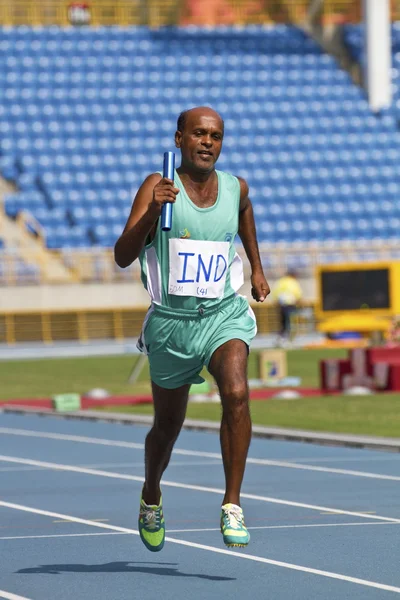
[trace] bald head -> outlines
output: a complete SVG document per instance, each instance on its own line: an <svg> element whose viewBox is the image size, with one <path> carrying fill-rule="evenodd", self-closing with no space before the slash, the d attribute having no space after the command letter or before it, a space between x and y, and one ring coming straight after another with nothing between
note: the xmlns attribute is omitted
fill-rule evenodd
<svg viewBox="0 0 400 600"><path fill-rule="evenodd" d="M219 113L209 107L203 106L199 107L195 107L191 109L181 112L178 118L177 123L177 130L183 133L187 123L193 119L196 120L202 117L211 117L219 121L223 133L224 129L224 122L222 118Z"/></svg>
<svg viewBox="0 0 400 600"><path fill-rule="evenodd" d="M182 159L180 168L189 171L204 174L210 173L214 170L214 166L221 152L224 134L224 124L220 115L215 111L208 107L197 107L192 109L185 111L179 116L175 136L175 146L181 150Z"/></svg>

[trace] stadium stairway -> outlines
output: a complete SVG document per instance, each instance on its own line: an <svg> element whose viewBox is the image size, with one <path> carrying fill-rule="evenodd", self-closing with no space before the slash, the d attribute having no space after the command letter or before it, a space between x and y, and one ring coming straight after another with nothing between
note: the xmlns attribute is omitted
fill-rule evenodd
<svg viewBox="0 0 400 600"><path fill-rule="evenodd" d="M75 277L72 271L66 267L62 260L58 256L47 249L39 237L29 232L22 218L15 220L10 219L5 213L3 203L4 194L15 192L14 186L0 177L0 236L2 243L0 250L0 255L3 260L0 261L0 280L11 281L19 278L22 282L31 280L52 283L67 283L75 281ZM4 265L12 265L7 275Z"/></svg>
<svg viewBox="0 0 400 600"><path fill-rule="evenodd" d="M324 52L330 55L334 58L341 69L348 72L355 85L362 86L362 70L359 62L355 59L346 42L345 35L346 29L340 19L333 19L323 25L320 23L318 7L314 14L310 8L307 20L302 27L303 31L309 36L322 48Z"/></svg>

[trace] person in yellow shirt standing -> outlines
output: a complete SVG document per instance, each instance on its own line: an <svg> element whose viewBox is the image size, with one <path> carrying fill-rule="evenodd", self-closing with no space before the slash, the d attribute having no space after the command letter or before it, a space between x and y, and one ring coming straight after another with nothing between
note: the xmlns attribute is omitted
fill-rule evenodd
<svg viewBox="0 0 400 600"><path fill-rule="evenodd" d="M279 343L287 343L291 341L291 316L295 311L302 297L302 291L295 272L289 270L286 275L279 279L273 288L271 296L274 301L278 304L280 313L280 324Z"/></svg>

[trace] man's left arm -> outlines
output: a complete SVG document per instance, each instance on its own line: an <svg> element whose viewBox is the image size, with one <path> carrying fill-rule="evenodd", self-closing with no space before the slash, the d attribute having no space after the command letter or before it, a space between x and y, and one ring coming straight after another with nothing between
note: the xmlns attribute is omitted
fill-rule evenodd
<svg viewBox="0 0 400 600"><path fill-rule="evenodd" d="M258 302L263 302L270 292L270 288L264 275L261 263L256 234L256 230L253 211L251 202L249 198L249 189L246 181L238 177L240 184L239 230L238 232L242 242L251 267L251 272L252 296Z"/></svg>

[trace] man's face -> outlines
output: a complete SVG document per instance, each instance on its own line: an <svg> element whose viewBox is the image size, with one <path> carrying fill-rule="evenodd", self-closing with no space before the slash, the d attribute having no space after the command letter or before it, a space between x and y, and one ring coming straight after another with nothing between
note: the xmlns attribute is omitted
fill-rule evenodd
<svg viewBox="0 0 400 600"><path fill-rule="evenodd" d="M223 133L223 125L219 116L215 112L205 113L194 110L188 114L183 132L177 132L175 138L176 146L181 149L182 155L182 164L191 167L198 171L206 173L212 171L222 149Z"/></svg>

